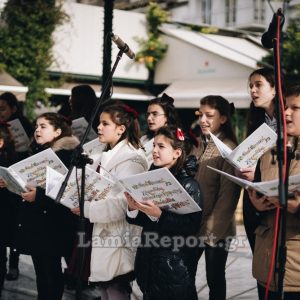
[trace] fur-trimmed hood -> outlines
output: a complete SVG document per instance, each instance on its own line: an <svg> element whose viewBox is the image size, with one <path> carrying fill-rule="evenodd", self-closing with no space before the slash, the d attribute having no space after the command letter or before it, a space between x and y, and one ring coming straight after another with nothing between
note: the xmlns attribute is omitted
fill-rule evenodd
<svg viewBox="0 0 300 300"><path fill-rule="evenodd" d="M62 150L72 150L76 148L79 144L80 143L77 137L73 136L68 136L61 138L56 141L51 148L55 152Z"/></svg>

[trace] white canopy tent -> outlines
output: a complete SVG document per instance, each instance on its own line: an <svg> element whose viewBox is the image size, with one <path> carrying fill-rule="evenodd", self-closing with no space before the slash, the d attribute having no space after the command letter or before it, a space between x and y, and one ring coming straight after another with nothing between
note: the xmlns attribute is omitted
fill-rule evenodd
<svg viewBox="0 0 300 300"><path fill-rule="evenodd" d="M149 93L145 90L137 88L131 87L122 87L118 86L113 88L112 100L113 99L128 100L147 101L155 97ZM61 87L57 88L46 88L45 90L48 94L57 95L70 96L71 94L71 89L77 85L81 84L85 84L84 83L72 82L70 83L64 83ZM96 94L97 97L100 97L101 93L101 85L93 84L89 84L94 90Z"/></svg>
<svg viewBox="0 0 300 300"><path fill-rule="evenodd" d="M248 108L250 104L250 98L249 94L247 90L247 80L241 78L229 79L225 79L213 80L209 79L187 80L181 80L175 81L166 88L163 92L173 97L175 101L174 103L175 107L180 108L199 108L200 99L208 95L221 95L230 102L233 102L236 108Z"/></svg>
<svg viewBox="0 0 300 300"><path fill-rule="evenodd" d="M155 83L164 84L170 84L164 92L175 98L175 107L182 108L195 108L199 106L199 102L201 98L207 95L220 95L234 103L236 108L248 108L250 104L250 98L247 88L247 82L249 74L258 67L258 63L269 53L256 42L251 41L247 38L226 36L196 32L182 26L176 26L168 24L164 24L161 28L165 42L169 45L167 54L162 61L158 64L155 76Z"/></svg>
<svg viewBox="0 0 300 300"><path fill-rule="evenodd" d="M200 79L206 79L210 78L214 80L220 78L247 78L252 71L258 67L258 64L269 52L255 43L244 38L224 36L213 34L208 34L192 31L184 27L177 28L173 25L162 25L163 39L168 45L168 50L166 56L161 60L157 66L155 77L155 83L160 84L169 84L177 80Z"/></svg>

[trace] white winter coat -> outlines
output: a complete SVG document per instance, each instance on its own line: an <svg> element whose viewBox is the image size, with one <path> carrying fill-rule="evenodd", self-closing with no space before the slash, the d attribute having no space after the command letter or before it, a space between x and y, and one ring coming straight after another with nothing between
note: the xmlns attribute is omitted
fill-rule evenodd
<svg viewBox="0 0 300 300"><path fill-rule="evenodd" d="M120 189L115 187L112 196L105 200L97 201L85 202L84 215L94 224L93 231L91 262L91 273L89 279L90 282L103 282L108 281L120 275L133 271L135 252L135 248L131 247L126 239L128 234L140 237L140 228L128 224L126 221L127 201ZM103 153L101 160L101 166L106 170L119 179L135 174L146 172L148 167L146 158L143 150L137 150L124 139L116 145L113 149ZM100 174L103 173L103 169L100 167Z"/></svg>

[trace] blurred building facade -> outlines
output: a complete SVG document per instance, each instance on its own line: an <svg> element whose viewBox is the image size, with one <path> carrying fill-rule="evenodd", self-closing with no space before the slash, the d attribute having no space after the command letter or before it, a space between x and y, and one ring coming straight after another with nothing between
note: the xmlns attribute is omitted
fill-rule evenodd
<svg viewBox="0 0 300 300"><path fill-rule="evenodd" d="M263 0L251 0L247 1L243 0L157 0L163 7L171 12L172 21L198 25L208 24L213 26L238 30L242 30L262 32L266 29L272 18L273 10L276 11L280 7L284 8L286 20L286 25L292 19L299 15L299 10L300 0L271 1ZM149 4L150 0L114 0L114 4L116 9L143 11L145 7ZM103 6L105 0L74 0L75 2L87 4Z"/></svg>

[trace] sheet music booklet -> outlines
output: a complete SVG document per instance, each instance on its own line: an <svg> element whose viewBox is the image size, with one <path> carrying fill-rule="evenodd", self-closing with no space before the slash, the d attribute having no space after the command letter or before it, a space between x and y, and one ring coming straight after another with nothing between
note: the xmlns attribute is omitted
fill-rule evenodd
<svg viewBox="0 0 300 300"><path fill-rule="evenodd" d="M276 145L277 135L265 122L259 128L255 130L255 131L233 150L232 150L212 133L210 135L221 155L221 156L233 166L238 169L241 169L251 167L255 167L259 158L268 150Z"/></svg>

